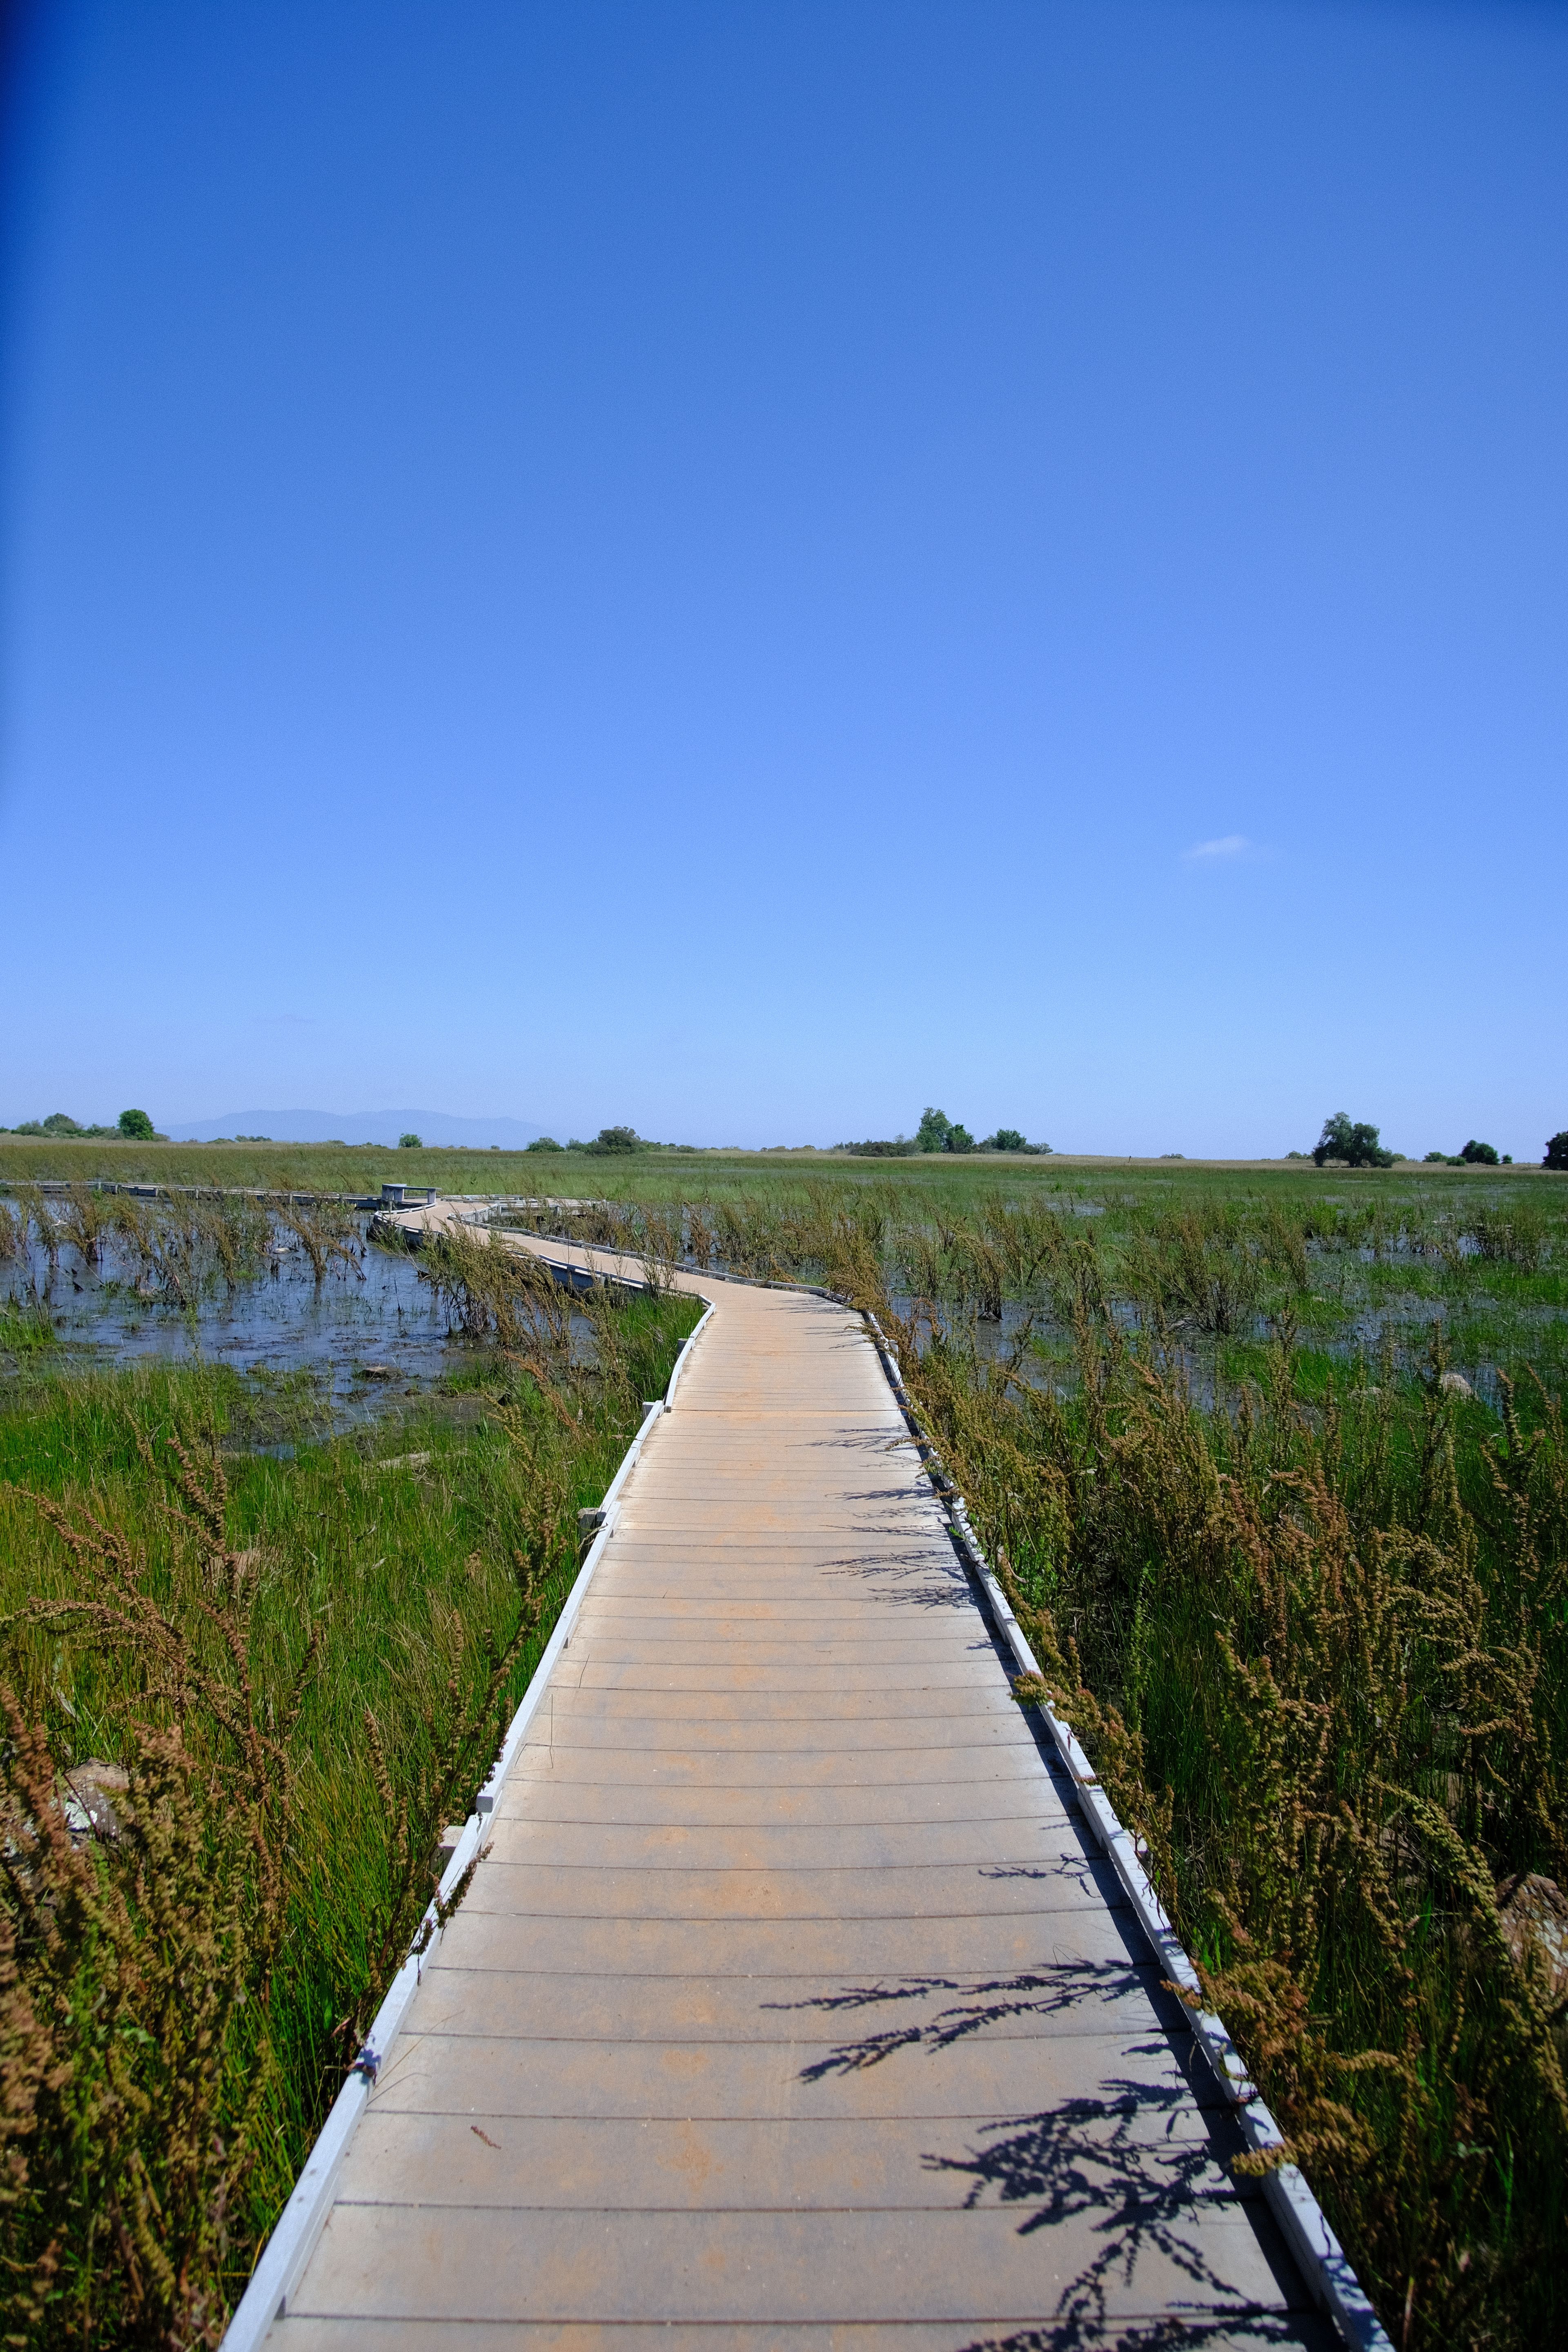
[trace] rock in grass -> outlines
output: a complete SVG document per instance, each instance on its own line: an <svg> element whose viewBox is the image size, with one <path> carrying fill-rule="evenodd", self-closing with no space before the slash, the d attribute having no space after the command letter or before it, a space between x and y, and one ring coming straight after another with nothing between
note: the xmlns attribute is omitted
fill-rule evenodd
<svg viewBox="0 0 1568 2352"><path fill-rule="evenodd" d="M1531 1952L1539 1954L1545 1966L1549 2000L1553 2006L1568 1996L1568 1904L1555 1882L1541 1874L1520 1874L1504 1881L1496 1890L1502 1930L1515 1964L1523 1970Z"/></svg>
<svg viewBox="0 0 1568 2352"><path fill-rule="evenodd" d="M89 1759L60 1774L59 1793L67 1825L74 1841L79 1844L91 1837L111 1841L120 1835L121 1824L111 1799L124 1794L130 1785L127 1769L98 1759Z"/></svg>
<svg viewBox="0 0 1568 2352"><path fill-rule="evenodd" d="M1439 1386L1443 1391L1465 1398L1470 1398L1474 1392L1471 1385L1462 1374L1453 1370L1447 1370L1441 1373Z"/></svg>

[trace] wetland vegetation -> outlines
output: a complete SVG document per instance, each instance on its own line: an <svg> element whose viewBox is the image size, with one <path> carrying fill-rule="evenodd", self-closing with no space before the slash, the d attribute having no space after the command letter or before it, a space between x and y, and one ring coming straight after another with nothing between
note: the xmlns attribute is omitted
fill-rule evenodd
<svg viewBox="0 0 1568 2352"><path fill-rule="evenodd" d="M933 1154L910 1160L608 1153L586 1199L582 1157L405 1152L388 1171L511 1197L508 1218L650 1259L821 1284L876 1310L1029 1633L1051 1692L1094 1756L1256 2077L1401 2347L1505 2347L1551 2339L1562 2324L1568 2039L1568 1486L1562 1414L1568 1335L1568 1184L1493 1165L1246 1170ZM44 2216L63 2212L58 2334L80 2339L87 2279L105 2333L149 2342L174 2297L191 2342L233 2293L429 1887L429 1844L471 1794L492 1728L522 1685L574 1562L574 1507L596 1499L691 1310L669 1300L568 1310L460 1236L416 1285L446 1371L368 1404L363 1381L194 1361L70 1369L69 1275L89 1288L93 1234L65 1202L11 1200L56 1221L53 1262L34 1223L13 1283L0 1459L10 1706L7 2030L44 2128L14 2129L9 2200L7 2252L47 2248ZM91 1756L132 1769L121 1839L35 1851L54 1775ZM323 1263L298 1245L293 1279L313 1296L357 1295L363 1236L340 1209L309 1209ZM218 1242L172 1238L186 1209L169 1203L170 1231L136 1276L152 1310L163 1261L215 1310L230 1280ZM160 2041L174 1981L210 1986L212 2060ZM154 2201L187 2231L187 2267L161 2285L136 2234ZM289 1176L364 1191L365 1154L293 1151ZM149 1906L156 1859L191 1900L180 1934ZM235 1210L235 1296L273 1262ZM86 1592L109 1595L134 1637L79 1612ZM78 1977L48 1920L83 1922ZM157 1147L148 1160L209 1166L212 1148ZM280 1153L247 1172L279 1181Z"/></svg>

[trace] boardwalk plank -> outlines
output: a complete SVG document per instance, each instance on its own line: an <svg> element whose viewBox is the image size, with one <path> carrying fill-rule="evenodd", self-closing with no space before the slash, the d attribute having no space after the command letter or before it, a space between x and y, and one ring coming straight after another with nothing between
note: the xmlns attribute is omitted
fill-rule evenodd
<svg viewBox="0 0 1568 2352"><path fill-rule="evenodd" d="M1160 2219L1121 2234L1121 2246L1132 2253L1131 2284L1121 2260L1109 2259L1101 2227L1119 2200L1117 2185L1063 2215L1047 2233L1025 2234L1005 2209L810 2212L660 2210L646 2212L361 2204L340 2199L324 2233L317 2273L334 2280L333 2308L351 2314L492 2319L842 2323L943 2319L961 2328L998 2325L1040 2310L1090 2280L1107 2315L1237 2305L1275 2312L1289 2306L1264 2253L1254 2215L1237 2201L1188 2202L1170 2215L1163 2180L1140 2189ZM316 2310L309 2279L300 2309Z"/></svg>

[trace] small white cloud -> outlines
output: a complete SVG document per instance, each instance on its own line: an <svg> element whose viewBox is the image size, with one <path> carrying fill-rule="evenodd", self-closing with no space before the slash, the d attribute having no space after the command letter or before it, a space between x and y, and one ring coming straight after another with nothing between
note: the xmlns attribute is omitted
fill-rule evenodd
<svg viewBox="0 0 1568 2352"><path fill-rule="evenodd" d="M1182 854L1186 862L1212 861L1241 858L1252 853L1254 845L1247 837L1240 835L1230 835L1194 845Z"/></svg>

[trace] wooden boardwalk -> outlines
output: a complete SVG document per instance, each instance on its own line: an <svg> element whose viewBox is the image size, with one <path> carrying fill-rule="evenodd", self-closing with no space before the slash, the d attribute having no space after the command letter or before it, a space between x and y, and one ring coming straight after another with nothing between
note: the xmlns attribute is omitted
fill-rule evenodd
<svg viewBox="0 0 1568 2352"><path fill-rule="evenodd" d="M279 2352L607 2345L908 2347L1332 2344L1257 2192L1238 2193L1224 2160L1241 2145L1126 1905L1020 1708L859 1319L813 1297L693 1281L718 1307L625 1491L623 1514L499 1807L489 1853L429 1967L342 2163L331 2213L299 2290L268 2340Z"/></svg>

